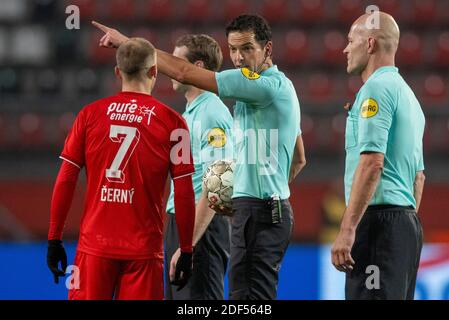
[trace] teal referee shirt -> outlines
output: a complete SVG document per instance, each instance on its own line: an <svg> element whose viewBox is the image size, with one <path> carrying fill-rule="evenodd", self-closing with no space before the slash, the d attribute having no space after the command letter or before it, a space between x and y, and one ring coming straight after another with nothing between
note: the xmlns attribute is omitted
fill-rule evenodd
<svg viewBox="0 0 449 320"><path fill-rule="evenodd" d="M233 151L232 126L233 122L232 117L227 107L215 94L208 92L204 92L187 105L186 110L182 115L186 122L190 132L191 147L195 170L192 176L193 185L195 196L195 202L197 203L200 197L202 189L202 177L208 166L212 162L219 159L233 159ZM175 213L174 204L174 196L173 183L171 183L171 188L166 210L169 213Z"/></svg>
<svg viewBox="0 0 449 320"><path fill-rule="evenodd" d="M297 136L301 134L300 127L300 107L296 93L291 81L274 65L259 75L245 68L228 70L216 74L219 97L237 99L234 109L234 130L236 165L234 183L233 198L242 197L249 197L265 199L276 193L283 199L289 198L290 194L288 183L290 168Z"/></svg>
<svg viewBox="0 0 449 320"><path fill-rule="evenodd" d="M397 67L387 66L378 69L371 75L359 91L352 108L348 114L346 126L346 140L345 197L348 204L354 174L359 162L360 154L364 152L376 152L384 154L384 166L379 183L369 205L379 205L384 204L416 207L416 202L414 196L414 181L417 172L424 170L423 151L423 137L425 122L425 118L420 105L412 90L398 72Z"/></svg>

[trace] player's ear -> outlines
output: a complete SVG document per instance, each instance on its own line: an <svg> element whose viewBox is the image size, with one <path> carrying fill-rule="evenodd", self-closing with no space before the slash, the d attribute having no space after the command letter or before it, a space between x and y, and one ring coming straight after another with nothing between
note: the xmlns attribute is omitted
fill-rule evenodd
<svg viewBox="0 0 449 320"><path fill-rule="evenodd" d="M121 80L122 80L122 78L120 70L117 65L116 67L115 65L114 71L115 75Z"/></svg>
<svg viewBox="0 0 449 320"><path fill-rule="evenodd" d="M368 54L373 54L377 48L378 44L376 40L374 38L370 37L368 39Z"/></svg>
<svg viewBox="0 0 449 320"><path fill-rule="evenodd" d="M205 65L203 61L199 60L198 60L193 64L196 66L201 68L205 68Z"/></svg>
<svg viewBox="0 0 449 320"><path fill-rule="evenodd" d="M270 57L271 59L272 53L273 45L272 41L268 41L266 45L265 46L265 55L266 57Z"/></svg>
<svg viewBox="0 0 449 320"><path fill-rule="evenodd" d="M152 77L156 78L157 76L157 65L153 65L152 67L148 69L148 71L147 76L150 78L154 78Z"/></svg>

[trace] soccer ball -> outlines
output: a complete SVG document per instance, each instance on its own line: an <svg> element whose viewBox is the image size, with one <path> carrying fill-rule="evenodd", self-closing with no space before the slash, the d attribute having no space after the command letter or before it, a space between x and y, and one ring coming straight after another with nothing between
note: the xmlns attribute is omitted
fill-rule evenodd
<svg viewBox="0 0 449 320"><path fill-rule="evenodd" d="M227 208L232 209L232 203L231 199L233 194L233 176L235 168L235 163L231 160L217 160L210 165L206 171L203 177L203 188L206 190L208 199L210 204L215 205L222 205Z"/></svg>

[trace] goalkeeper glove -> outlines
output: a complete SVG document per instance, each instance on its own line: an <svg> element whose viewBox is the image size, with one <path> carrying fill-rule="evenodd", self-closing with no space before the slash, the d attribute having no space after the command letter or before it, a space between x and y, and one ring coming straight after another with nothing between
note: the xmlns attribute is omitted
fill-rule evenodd
<svg viewBox="0 0 449 320"><path fill-rule="evenodd" d="M63 244L61 240L48 240L47 260L47 264L50 270L54 276L54 281L57 285L59 282L59 277L65 276L65 271L67 267L67 256ZM58 269L60 261L61 263L62 270Z"/></svg>
<svg viewBox="0 0 449 320"><path fill-rule="evenodd" d="M180 256L177 262L175 272L175 278L172 282L173 285L177 285L178 286L177 291L179 291L183 289L186 285L188 281L192 274L192 253L181 252Z"/></svg>

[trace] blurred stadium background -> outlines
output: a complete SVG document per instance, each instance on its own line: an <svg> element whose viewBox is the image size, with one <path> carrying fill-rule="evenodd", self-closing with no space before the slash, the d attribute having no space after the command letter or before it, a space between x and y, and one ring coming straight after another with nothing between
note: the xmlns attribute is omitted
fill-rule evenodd
<svg viewBox="0 0 449 320"><path fill-rule="evenodd" d="M216 38L221 44L224 55L224 69L231 68L224 29L228 20L245 12L262 14L272 24L274 45L274 61L294 83L301 103L302 127L308 162L304 172L293 182L291 199L295 214L293 242L282 269L278 295L282 299L339 299L343 297L343 276L331 269L328 244L334 239L344 207L343 195L345 103L352 101L361 84L358 78L345 75L346 61L342 51L346 44L346 35L353 20L365 12L367 6L373 4L395 17L402 31L397 65L421 102L427 121L424 146L427 181L419 214L423 224L427 246L424 251L417 289L417 298L449 299L449 17L449 1L445 0L248 0L185 0L0 0L0 299L63 299L67 296L63 284L55 286L45 263L45 244L52 187L60 162L58 158L66 135L77 113L85 104L118 91L120 86L113 73L114 51L98 47L100 33L89 24L92 18L117 28L128 35L145 37L160 48L171 52L176 38L183 33L206 33ZM79 184L65 230L65 237L72 259L82 209L84 184L84 176ZM173 93L169 79L161 75L153 95L182 113L185 99ZM80 8L81 27L78 31L65 29L66 7L73 4Z"/></svg>

